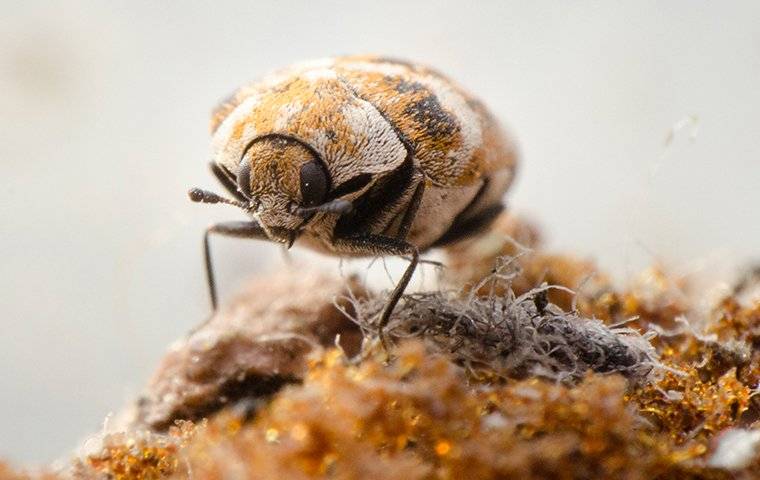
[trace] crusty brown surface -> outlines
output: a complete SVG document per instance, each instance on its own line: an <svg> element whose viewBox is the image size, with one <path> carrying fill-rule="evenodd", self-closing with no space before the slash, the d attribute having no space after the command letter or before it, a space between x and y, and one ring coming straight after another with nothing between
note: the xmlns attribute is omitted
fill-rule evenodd
<svg viewBox="0 0 760 480"><path fill-rule="evenodd" d="M222 308L206 323L173 345L162 361L138 403L138 421L160 430L172 425L175 419L196 419L242 396L248 398L268 395L285 384L299 381L306 374L309 355L334 344L336 335L341 334L341 345L352 354L359 350L360 335L358 328L332 305L334 298L348 310L352 307L343 298L352 286L356 296L364 292L357 284L314 272L298 272L285 272L251 281L231 303Z"/></svg>
<svg viewBox="0 0 760 480"><path fill-rule="evenodd" d="M496 266L502 280L533 285L521 298L507 292L503 283L484 289L494 277L490 269L478 289L462 291L460 296L406 297L391 325L397 342L389 359L375 341L371 323L361 316L383 296L362 290L353 280L299 270L260 277L210 321L171 347L136 410L142 414L86 442L89 447L55 478L115 479L272 479L442 479L557 478L566 479L754 479L760 470L760 408L756 394L760 373L760 301L757 276L748 275L709 311L699 311L695 303L701 296L682 280L673 280L663 269L652 269L622 289L606 283L603 291L579 295L574 313L542 300L540 282L529 268L504 271L504 265L528 265L530 252L513 263L502 259ZM492 349L509 329L516 310L531 317L531 327L558 340L582 341L576 351L591 371L584 373L565 361L574 349L568 341L556 348L546 339L548 363L533 362L531 368L503 369L527 344L519 335L500 352ZM570 256L541 251L537 246L538 230L513 219L501 219L496 225L539 250L533 253L569 287L577 283ZM631 336L646 355L630 357L632 369L608 362L623 351L617 346L603 354L616 335ZM482 265L495 260L504 248L472 243L458 251ZM365 328L366 344L359 350L360 331L332 305L335 298ZM0 465L0 479L45 478L40 474L25 475ZM448 272L450 284L471 283L473 270L458 278L455 269ZM503 317L474 316L490 303ZM463 354L480 340L484 344L479 359ZM336 332L341 334L343 349L331 349ZM471 313L466 312L468 295L478 299ZM277 385L267 381L284 375L291 380ZM459 323L446 323L451 312L459 312ZM621 321L646 335L621 330ZM605 324L584 320L584 316L601 318ZM576 373L561 376L564 364ZM586 341L576 334L590 328ZM242 388L225 388L237 384L242 373ZM467 327L475 319L478 330Z"/></svg>

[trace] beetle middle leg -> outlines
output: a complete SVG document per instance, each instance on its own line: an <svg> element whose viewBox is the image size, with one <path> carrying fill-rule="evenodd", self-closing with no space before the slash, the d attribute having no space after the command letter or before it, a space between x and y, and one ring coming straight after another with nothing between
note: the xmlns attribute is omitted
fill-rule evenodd
<svg viewBox="0 0 760 480"><path fill-rule="evenodd" d="M387 351L387 345L385 340L384 329L387 325L391 315L409 283L419 261L419 251L416 246L406 241L407 236L419 210L424 192L425 186L424 175L419 171L413 171L413 180L402 195L412 192L395 236L366 233L354 233L336 237L333 241L338 250L350 251L361 254L410 256L410 262L402 277L394 288L381 314L378 324L378 332L382 345Z"/></svg>
<svg viewBox="0 0 760 480"><path fill-rule="evenodd" d="M212 225L206 229L203 242L205 266L206 270L208 287L213 311L217 310L217 297L216 286L212 262L210 244L210 238L211 234L218 234L224 236L240 238L268 240L268 236L260 224L254 221L235 221L233 222L225 222Z"/></svg>
<svg viewBox="0 0 760 480"><path fill-rule="evenodd" d="M411 260L404 273L394 288L381 314L378 324L378 332L383 348L387 351L387 345L384 333L384 329L388 324L391 315L409 283L419 261L419 252L417 247L404 240L392 237L370 234L363 234L347 237L334 239L335 246L347 251L351 251L362 254L410 256Z"/></svg>

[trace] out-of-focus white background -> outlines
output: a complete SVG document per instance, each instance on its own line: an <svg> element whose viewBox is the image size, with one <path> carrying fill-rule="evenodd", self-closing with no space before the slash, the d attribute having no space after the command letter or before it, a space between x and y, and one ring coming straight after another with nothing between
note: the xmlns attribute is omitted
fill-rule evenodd
<svg viewBox="0 0 760 480"><path fill-rule="evenodd" d="M2 297L0 348L0 456L19 462L44 462L66 453L139 390L169 342L205 318L208 308L200 251L201 230L212 221L241 218L235 208L192 205L185 196L189 186L217 187L206 168L209 157L207 124L210 108L236 86L270 69L302 59L346 53L380 53L423 61L447 73L481 97L514 132L522 149L522 168L509 205L541 221L553 247L592 257L621 280L660 258L677 269L760 257L760 5L756 2L635 1L625 2L258 1L214 2L96 1L20 2L4 0L0 20L0 290ZM215 243L222 293L228 295L245 276L284 263L276 246L221 239ZM681 121L683 127L666 143L670 130Z"/></svg>

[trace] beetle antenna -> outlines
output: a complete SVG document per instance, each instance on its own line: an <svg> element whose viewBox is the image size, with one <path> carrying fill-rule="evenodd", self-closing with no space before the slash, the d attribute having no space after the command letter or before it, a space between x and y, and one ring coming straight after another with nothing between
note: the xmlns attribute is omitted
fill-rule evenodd
<svg viewBox="0 0 760 480"><path fill-rule="evenodd" d="M212 192L198 188L192 188L188 193L189 197L193 202L215 204L222 203L236 206L244 210L248 210L248 206L244 203L226 198Z"/></svg>
<svg viewBox="0 0 760 480"><path fill-rule="evenodd" d="M297 214L304 216L314 212L321 212L342 214L349 213L353 208L352 202L342 199L336 199L323 204L311 207L303 207L296 210Z"/></svg>

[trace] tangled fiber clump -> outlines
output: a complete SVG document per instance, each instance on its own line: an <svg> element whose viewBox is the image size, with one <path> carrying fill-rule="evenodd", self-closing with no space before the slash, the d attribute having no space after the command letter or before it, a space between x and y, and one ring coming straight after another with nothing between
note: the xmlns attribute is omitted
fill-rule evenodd
<svg viewBox="0 0 760 480"><path fill-rule="evenodd" d="M608 326L597 320L583 317L576 312L567 312L547 301L548 291L556 287L543 285L516 296L509 284L517 273L502 273L503 269L491 275L464 295L457 292L435 291L405 295L394 313L388 329L392 336L402 338L422 338L437 350L451 355L471 369L505 378L523 378L537 376L571 382L577 381L589 371L600 373L618 372L634 381L643 381L659 363L656 352L646 337L636 330L622 326ZM354 301L355 321L371 336L376 331L373 322L387 299L383 296L375 296ZM489 292L483 296L475 293L484 290ZM507 266L511 263L507 259L502 263Z"/></svg>

